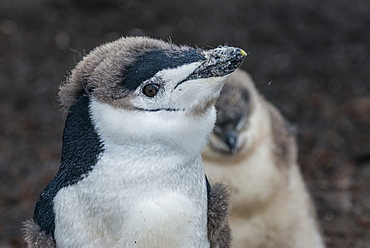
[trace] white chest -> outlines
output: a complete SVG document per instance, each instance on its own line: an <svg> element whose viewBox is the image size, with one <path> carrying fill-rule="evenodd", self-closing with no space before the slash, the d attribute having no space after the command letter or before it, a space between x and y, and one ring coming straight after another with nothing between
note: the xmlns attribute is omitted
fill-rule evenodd
<svg viewBox="0 0 370 248"><path fill-rule="evenodd" d="M191 161L181 161L181 158L171 157L159 159L155 157L142 157L134 155L133 151L122 150L115 148L104 153L88 176L76 184L60 190L54 200L55 220L56 227L55 232L58 247L209 247L207 236L207 203L204 173L199 158Z"/></svg>

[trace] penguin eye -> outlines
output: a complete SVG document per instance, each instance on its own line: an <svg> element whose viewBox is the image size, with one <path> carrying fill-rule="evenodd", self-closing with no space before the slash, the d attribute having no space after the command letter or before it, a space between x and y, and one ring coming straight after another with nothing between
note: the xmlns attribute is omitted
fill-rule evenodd
<svg viewBox="0 0 370 248"><path fill-rule="evenodd" d="M145 86L144 85L143 92L144 94L149 97L153 97L158 93L160 86L156 84L149 84Z"/></svg>

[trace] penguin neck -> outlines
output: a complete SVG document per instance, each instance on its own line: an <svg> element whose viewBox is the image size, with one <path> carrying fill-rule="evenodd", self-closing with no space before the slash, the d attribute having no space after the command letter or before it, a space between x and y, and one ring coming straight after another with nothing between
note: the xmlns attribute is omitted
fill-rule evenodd
<svg viewBox="0 0 370 248"><path fill-rule="evenodd" d="M215 112L214 108L210 108L208 112L201 117L195 117L184 111L170 111L150 112L115 108L106 103L102 103L94 99L91 99L90 108L92 115L92 121L102 140L106 149L121 149L133 152L125 155L139 155L142 157L160 157L163 159L166 157L174 157L174 156L193 159L200 156L201 151L204 147L207 141L214 124L215 118Z"/></svg>
<svg viewBox="0 0 370 248"><path fill-rule="evenodd" d="M81 92L78 96L74 105L69 109L69 113L67 117L63 134L63 145L62 150L61 165L59 170L59 174L63 173L66 170L76 172L74 176L69 180L68 184L74 183L75 180L79 180L83 175L88 173L96 163L99 156L104 150L103 145L94 127L90 117L89 106L89 98L85 93ZM73 170L67 168L73 165Z"/></svg>

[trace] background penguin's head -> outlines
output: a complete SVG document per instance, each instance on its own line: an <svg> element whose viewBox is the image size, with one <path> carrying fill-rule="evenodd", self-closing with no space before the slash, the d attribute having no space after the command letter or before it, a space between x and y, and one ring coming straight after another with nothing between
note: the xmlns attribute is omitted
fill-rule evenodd
<svg viewBox="0 0 370 248"><path fill-rule="evenodd" d="M72 72L67 81L61 88L59 96L63 106L68 110L74 103L77 96L81 91L86 91L90 98L91 114L98 129L109 138L119 137L121 132L125 134L125 139L129 135L138 137L144 133L149 137L156 136L157 139L164 136L168 136L187 129L191 133L193 125L197 125L201 129L212 129L215 116L212 109L228 75L234 71L242 62L246 54L242 49L231 47L220 47L210 50L196 49L186 46L179 46L159 40L143 37L128 37L106 44L95 49L82 60Z"/></svg>
<svg viewBox="0 0 370 248"><path fill-rule="evenodd" d="M250 124L249 120L252 113L254 100L257 94L251 79L247 73L241 70L237 70L233 74L227 81L221 92L221 97L216 101L217 116L217 120L211 137L209 146L212 149L219 152L229 154L237 154L246 144L251 142L250 135L248 137L248 129L250 128Z"/></svg>

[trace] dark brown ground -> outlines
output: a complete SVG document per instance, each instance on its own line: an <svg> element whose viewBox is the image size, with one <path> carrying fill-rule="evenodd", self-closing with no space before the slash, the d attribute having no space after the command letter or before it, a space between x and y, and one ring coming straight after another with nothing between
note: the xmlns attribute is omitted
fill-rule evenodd
<svg viewBox="0 0 370 248"><path fill-rule="evenodd" d="M22 221L32 214L37 197L55 173L59 165L63 121L56 98L58 86L83 53L104 42L112 40L124 35L145 35L166 39L170 38L176 43L195 45L206 48L225 43L241 47L250 53L242 67L252 74L260 91L281 110L285 116L297 126L300 151L299 158L303 173L318 209L318 214L328 247L370 247L370 44L370 1L366 0L321 0L244 0L210 1L202 0L143 1L85 0L0 0L0 247L23 247L20 231Z"/></svg>

